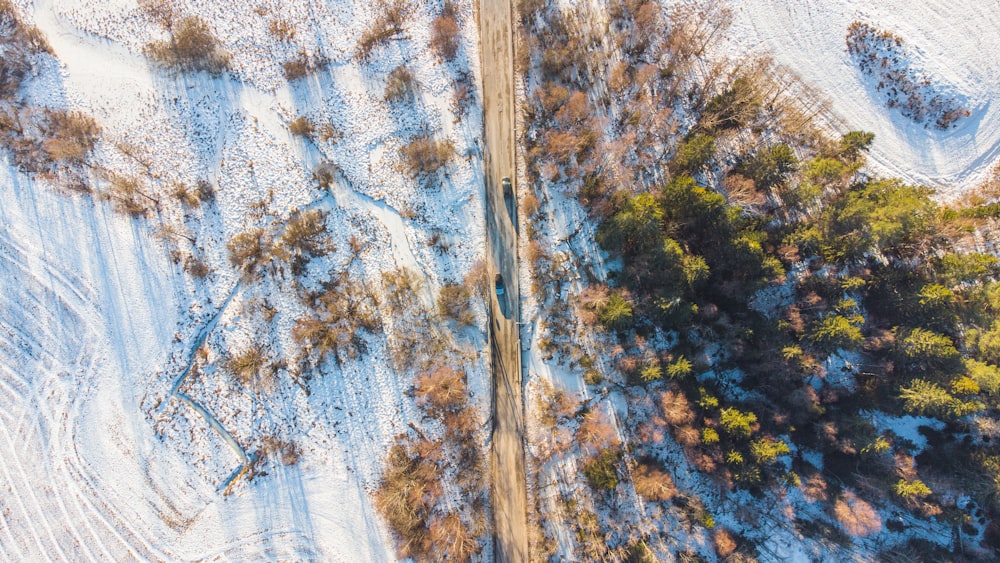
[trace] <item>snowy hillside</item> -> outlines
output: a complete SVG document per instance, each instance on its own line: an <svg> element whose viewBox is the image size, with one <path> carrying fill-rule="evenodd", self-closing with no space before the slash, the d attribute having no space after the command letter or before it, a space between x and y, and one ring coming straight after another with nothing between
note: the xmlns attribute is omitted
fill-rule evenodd
<svg viewBox="0 0 1000 563"><path fill-rule="evenodd" d="M867 2L860 0L819 0L803 2L780 0L748 0L733 3L734 21L729 45L721 48L729 52L767 54L796 73L832 102L830 125L839 131L866 130L876 134L869 160L880 173L909 179L939 189L942 196L953 196L982 182L992 165L1000 156L1000 62L994 54L1000 25L1000 3L996 0L948 0ZM930 129L886 108L877 86L854 65L846 49L845 36L852 21L860 21L902 37L912 57L910 63L962 98L971 114L946 130Z"/></svg>
<svg viewBox="0 0 1000 563"><path fill-rule="evenodd" d="M229 72L183 72L153 64L144 47L167 36L165 28L131 0L15 1L10 9L24 26L36 25L53 53L34 55L15 107L77 110L93 117L102 131L82 173L24 174L5 155L0 173L0 469L5 490L0 501L0 560L134 560L251 559L373 561L393 559L394 545L369 498L383 473L383 460L396 435L425 424L408 391L412 372L390 358L407 328L381 301L385 275L399 270L414 274L414 307L433 311L439 287L460 282L482 253L480 114L474 101L478 52L471 2L457 3L459 55L445 62L428 46L435 7L415 4L402 33L367 61L355 56L359 36L379 13L366 2L175 2L176 17L200 16L231 57ZM317 362L294 329L309 317L304 301L345 279L372 308L372 330L358 329L346 357ZM399 149L420 135L447 141L456 155L437 177L408 175ZM477 410L484 420L488 400L482 333L470 328L453 338L463 353ZM319 218L326 241L295 265L276 251L295 217ZM230 260L231 240L256 229L277 249L256 268L241 269ZM412 99L389 103L384 95L388 73L402 64L413 74ZM288 80L282 66L302 56L311 61L303 76ZM305 136L288 130L299 117L311 127ZM247 357L259 362L243 373L234 366ZM481 302L470 311L485 323Z"/></svg>

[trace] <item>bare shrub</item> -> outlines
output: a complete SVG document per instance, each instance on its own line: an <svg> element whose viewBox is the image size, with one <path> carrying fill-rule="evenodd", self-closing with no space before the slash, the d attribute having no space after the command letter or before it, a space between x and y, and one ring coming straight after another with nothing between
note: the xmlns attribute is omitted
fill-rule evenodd
<svg viewBox="0 0 1000 563"><path fill-rule="evenodd" d="M195 278L203 278L207 277L211 270L210 269L206 262L195 256L189 256L184 263L184 270Z"/></svg>
<svg viewBox="0 0 1000 563"><path fill-rule="evenodd" d="M293 337L301 344L307 345L319 353L319 361L323 362L328 355L333 355L338 364L342 363L344 359L352 359L358 356L355 333L343 323L330 324L321 318L307 317L297 321L292 330Z"/></svg>
<svg viewBox="0 0 1000 563"><path fill-rule="evenodd" d="M716 552L721 558L727 557L735 552L738 546L737 542L732 533L722 528L719 528L714 531L713 537L713 541Z"/></svg>
<svg viewBox="0 0 1000 563"><path fill-rule="evenodd" d="M728 199L732 204L747 208L764 204L764 195L757 191L754 181L737 173L733 173L725 177L723 181L723 190Z"/></svg>
<svg viewBox="0 0 1000 563"><path fill-rule="evenodd" d="M466 84L457 84L453 93L452 101L457 119L461 119L472 103L473 95L473 88Z"/></svg>
<svg viewBox="0 0 1000 563"><path fill-rule="evenodd" d="M309 118L305 116L300 116L289 123L289 131L294 135L310 138L315 131L315 126Z"/></svg>
<svg viewBox="0 0 1000 563"><path fill-rule="evenodd" d="M367 61L375 49L385 44L403 32L403 26L412 10L409 0L382 0L379 9L380 13L370 27L364 31L358 41L356 56L359 60Z"/></svg>
<svg viewBox="0 0 1000 563"><path fill-rule="evenodd" d="M296 34L296 30L294 24L283 18L275 18L270 21L268 29L270 34L276 39L282 42L288 43L292 41Z"/></svg>
<svg viewBox="0 0 1000 563"><path fill-rule="evenodd" d="M139 178L134 176L126 176L109 172L106 177L110 184L108 195L119 210L132 215L141 215L146 213L151 205L155 205L158 201L146 193Z"/></svg>
<svg viewBox="0 0 1000 563"><path fill-rule="evenodd" d="M326 222L327 212L320 210L314 209L305 211L297 211L292 213L273 252L275 258L290 264L293 275L301 275L312 258L326 255L335 249L327 232Z"/></svg>
<svg viewBox="0 0 1000 563"><path fill-rule="evenodd" d="M463 279L463 284L478 296L485 302L488 296L488 291L490 291L486 263L482 260L478 260L471 266L469 271Z"/></svg>
<svg viewBox="0 0 1000 563"><path fill-rule="evenodd" d="M455 57L459 46L458 39L460 33L460 29L457 22L454 17L442 14L436 17L432 23L432 36L430 44L433 50L442 58L448 61L452 61Z"/></svg>
<svg viewBox="0 0 1000 563"><path fill-rule="evenodd" d="M805 497L811 502L824 502L828 499L827 490L827 484L820 473L816 472L808 477L803 484L802 491Z"/></svg>
<svg viewBox="0 0 1000 563"><path fill-rule="evenodd" d="M188 185L183 182L178 182L173 187L170 194L182 204L189 207L196 207L200 205L201 201L199 194L196 190L190 189Z"/></svg>
<svg viewBox="0 0 1000 563"><path fill-rule="evenodd" d="M480 425L476 410L470 406L466 407L455 411L445 412L441 420L445 428L445 439L454 444L460 444L460 451L461 455L457 460L458 465L472 470L478 461L478 451L475 444L470 442Z"/></svg>
<svg viewBox="0 0 1000 563"><path fill-rule="evenodd" d="M428 136L420 136L401 148L400 151L404 159L407 170L414 177L434 174L447 165L454 155L454 147L451 141L441 141L433 139Z"/></svg>
<svg viewBox="0 0 1000 563"><path fill-rule="evenodd" d="M399 65L390 72L387 79L384 95L385 100L389 102L398 102L412 99L416 90L416 82L414 77L408 68L404 65Z"/></svg>
<svg viewBox="0 0 1000 563"><path fill-rule="evenodd" d="M473 534L457 512L452 511L442 516L438 515L433 516L429 521L427 539L425 550L432 561L453 561L458 562L469 561L473 555L479 552L479 546Z"/></svg>
<svg viewBox="0 0 1000 563"><path fill-rule="evenodd" d="M184 71L204 71L217 75L228 69L231 55L223 49L205 20L196 16L187 16L177 21L171 28L171 39L164 41L155 41L148 44L145 49L148 56L158 63Z"/></svg>
<svg viewBox="0 0 1000 563"><path fill-rule="evenodd" d="M177 17L178 11L172 0L139 0L138 3L139 10L148 18L168 30L172 28Z"/></svg>
<svg viewBox="0 0 1000 563"><path fill-rule="evenodd" d="M470 307L471 290L468 285L460 284L449 284L442 287L439 293L437 303L439 313L444 317L453 321L460 327L471 326L474 322L475 318Z"/></svg>
<svg viewBox="0 0 1000 563"><path fill-rule="evenodd" d="M413 297L421 288L421 281L413 271L407 268L401 268L395 271L383 272L382 276L386 303L397 317L412 313Z"/></svg>
<svg viewBox="0 0 1000 563"><path fill-rule="evenodd" d="M880 531L882 527L881 520L878 514L871 505L858 497L852 492L848 490L836 501L833 508L835 517L847 533L856 537L865 537Z"/></svg>
<svg viewBox="0 0 1000 563"><path fill-rule="evenodd" d="M203 179L197 181L196 190L200 201L205 202L212 202L215 198L215 187L208 181Z"/></svg>
<svg viewBox="0 0 1000 563"><path fill-rule="evenodd" d="M301 50L295 57L283 63L282 68L283 75L288 81L292 81L300 79L310 74L324 69L328 66L329 62L325 57L311 54Z"/></svg>
<svg viewBox="0 0 1000 563"><path fill-rule="evenodd" d="M570 131L562 132L555 131L549 134L545 139L545 144L543 150L546 155L555 159L559 162L566 164L571 163L571 159L581 152L584 145L583 139L575 133Z"/></svg>
<svg viewBox="0 0 1000 563"><path fill-rule="evenodd" d="M662 470L653 462L640 462L632 472L632 478L636 493L648 501L660 502L671 500L677 493L677 489L669 473Z"/></svg>
<svg viewBox="0 0 1000 563"><path fill-rule="evenodd" d="M226 362L225 368L236 376L238 381L243 385L256 387L268 383L264 376L268 375L267 364L267 359L261 347L255 346L251 346L245 350L231 356Z"/></svg>
<svg viewBox="0 0 1000 563"><path fill-rule="evenodd" d="M584 415L576 432L576 436L582 448L593 450L600 450L615 446L619 443L618 435L605 409L601 408L594 408Z"/></svg>
<svg viewBox="0 0 1000 563"><path fill-rule="evenodd" d="M231 264L246 276L255 273L259 265L263 263L270 255L272 243L270 238L262 228L255 228L235 235L229 242L227 246L229 251Z"/></svg>
<svg viewBox="0 0 1000 563"><path fill-rule="evenodd" d="M708 0L702 0L677 6L671 13L671 24L663 45L670 61L666 69L670 74L684 73L713 42L722 36L722 32L731 24L733 17L731 8L725 3Z"/></svg>
<svg viewBox="0 0 1000 563"><path fill-rule="evenodd" d="M0 40L3 44L4 50L2 62L4 68L16 68L22 66L22 63L30 63L25 58L25 51L36 53L52 53L51 48L42 32L36 27L25 23L18 15L14 4L9 0L0 0L0 26L3 30Z"/></svg>
<svg viewBox="0 0 1000 563"><path fill-rule="evenodd" d="M47 138L42 144L43 149L50 161L72 164L80 164L94 147L99 137L100 128L92 117L77 111L55 110L46 110L43 128L43 132Z"/></svg>
<svg viewBox="0 0 1000 563"><path fill-rule="evenodd" d="M661 394L660 399L660 403L664 418L668 425L677 427L691 424L694 421L695 415L689 402L682 392L678 390L671 390Z"/></svg>
<svg viewBox="0 0 1000 563"><path fill-rule="evenodd" d="M458 411L464 407L467 401L467 391L464 371L441 365L433 369L419 374L414 383L414 392L418 405L432 417L439 418L448 412Z"/></svg>
<svg viewBox="0 0 1000 563"><path fill-rule="evenodd" d="M543 84L537 91L536 96L543 109L549 114L553 114L570 98L570 92L566 87L554 82Z"/></svg>
<svg viewBox="0 0 1000 563"><path fill-rule="evenodd" d="M399 538L399 558L413 557L420 560L428 545L427 520L443 491L439 478L439 469L432 456L440 456L440 444L425 441L414 445L398 443L391 448L386 461L386 470L374 495L374 504L392 530Z"/></svg>
<svg viewBox="0 0 1000 563"><path fill-rule="evenodd" d="M283 439L271 435L263 437L261 451L262 456L275 456L283 465L290 466L297 464L301 457L302 453L300 449L296 443L290 440Z"/></svg>
<svg viewBox="0 0 1000 563"><path fill-rule="evenodd" d="M582 124L590 116L591 110L586 94L578 91L569 96L566 102L558 111L555 116L560 125L564 127L576 126Z"/></svg>
<svg viewBox="0 0 1000 563"><path fill-rule="evenodd" d="M622 61L612 68L608 81L609 87L613 92L620 93L633 84L631 76L631 68L628 62Z"/></svg>
<svg viewBox="0 0 1000 563"><path fill-rule="evenodd" d="M701 434L695 427L688 425L684 425L676 429L674 434L677 442L686 448L693 448L697 446L701 443Z"/></svg>
<svg viewBox="0 0 1000 563"><path fill-rule="evenodd" d="M550 430L558 424L568 421L576 412L579 402L577 398L560 389L555 388L552 384L542 379L538 402L539 418L543 427Z"/></svg>
<svg viewBox="0 0 1000 563"><path fill-rule="evenodd" d="M901 38L897 35L860 21L854 21L848 27L846 38L847 50L862 72L877 81L876 90L886 95L886 107L899 108L902 114L918 123L929 122L939 129L948 129L956 120L971 115L958 98L946 92L944 88L937 85L924 72L911 68L910 56Z"/></svg>
<svg viewBox="0 0 1000 563"><path fill-rule="evenodd" d="M528 218L534 218L535 214L540 210L540 203L537 197L532 193L526 193L522 199L520 207Z"/></svg>
<svg viewBox="0 0 1000 563"><path fill-rule="evenodd" d="M292 336L300 344L318 353L318 361L322 362L331 355L339 365L346 360L356 358L366 350L361 335L361 329L371 333L381 328L381 321L376 312L376 306L373 298L361 285L349 279L344 273L324 285L323 291L307 295L304 300L309 312L305 317L298 320L292 329Z"/></svg>

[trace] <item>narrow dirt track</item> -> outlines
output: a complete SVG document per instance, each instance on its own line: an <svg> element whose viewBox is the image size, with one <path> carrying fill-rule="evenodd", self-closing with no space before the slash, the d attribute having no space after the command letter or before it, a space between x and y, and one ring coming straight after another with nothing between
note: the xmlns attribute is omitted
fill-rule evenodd
<svg viewBox="0 0 1000 563"><path fill-rule="evenodd" d="M498 274L504 279L506 306L501 307L495 291L491 291L489 337L491 356L493 403L493 433L491 455L491 470L495 560L502 562L528 561L524 443L524 412L519 327L519 300L516 228L505 204L502 183L504 177L516 183L516 169L514 139L513 26L511 1L507 0L487 0L480 2L479 16L486 141L485 160L487 240L488 269L491 283Z"/></svg>

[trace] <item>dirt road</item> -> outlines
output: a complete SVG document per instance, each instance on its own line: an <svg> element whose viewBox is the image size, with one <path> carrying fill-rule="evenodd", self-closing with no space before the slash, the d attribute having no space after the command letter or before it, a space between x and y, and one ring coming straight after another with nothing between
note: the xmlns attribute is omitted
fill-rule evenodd
<svg viewBox="0 0 1000 563"><path fill-rule="evenodd" d="M493 379L493 427L491 466L495 559L501 562L520 562L528 560L524 442L524 411L519 330L518 322L520 318L517 258L517 235L512 218L505 204L502 183L504 177L516 182L516 168L514 142L513 25L511 0L485 0L480 3L481 58L484 101L486 150L485 157L487 241L488 267L491 285L499 273L503 281L504 290L501 298L506 301L501 307L495 287L491 288L489 336Z"/></svg>

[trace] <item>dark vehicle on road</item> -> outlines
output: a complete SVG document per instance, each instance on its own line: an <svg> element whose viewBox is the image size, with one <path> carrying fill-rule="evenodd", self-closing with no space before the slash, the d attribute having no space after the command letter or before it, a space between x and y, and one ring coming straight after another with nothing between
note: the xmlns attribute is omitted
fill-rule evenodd
<svg viewBox="0 0 1000 563"><path fill-rule="evenodd" d="M495 277L495 290L500 310L504 317L509 316L508 299L506 289L502 275L498 274Z"/></svg>
<svg viewBox="0 0 1000 563"><path fill-rule="evenodd" d="M511 181L509 177L504 177L502 180L502 189L504 201L508 214L516 232L518 231L516 207L516 202Z"/></svg>

